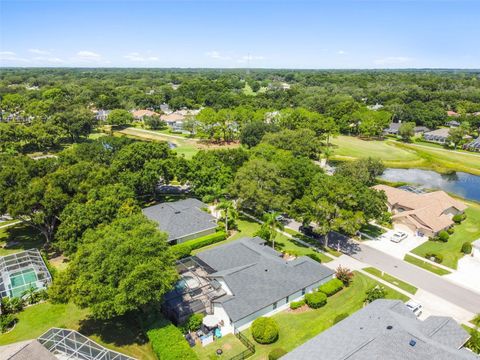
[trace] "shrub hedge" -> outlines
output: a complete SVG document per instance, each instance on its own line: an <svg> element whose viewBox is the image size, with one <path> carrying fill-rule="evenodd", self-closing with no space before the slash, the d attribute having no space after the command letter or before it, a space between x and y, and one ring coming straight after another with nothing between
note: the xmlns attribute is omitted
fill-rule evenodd
<svg viewBox="0 0 480 360"><path fill-rule="evenodd" d="M180 330L169 321L167 320L161 320L155 324L155 327L147 331L147 336L151 344L153 350L158 358L164 360L174 360L178 359L193 360L198 360L198 358L189 345L183 336Z"/></svg>
<svg viewBox="0 0 480 360"><path fill-rule="evenodd" d="M340 279L335 278L322 285L318 288L318 290L324 293L328 296L331 296L343 289L343 283Z"/></svg>
<svg viewBox="0 0 480 360"><path fill-rule="evenodd" d="M316 292L310 293L305 295L305 300L307 304L309 307L314 309L322 307L327 303L327 295L322 292Z"/></svg>
<svg viewBox="0 0 480 360"><path fill-rule="evenodd" d="M267 317L259 317L253 322L251 327L252 335L255 341L261 344L270 344L274 342L278 339L279 333L279 329L277 324L274 319Z"/></svg>
<svg viewBox="0 0 480 360"><path fill-rule="evenodd" d="M457 214L452 217L452 219L453 221L458 224L462 222L464 218L463 218L462 214Z"/></svg>
<svg viewBox="0 0 480 360"><path fill-rule="evenodd" d="M432 260L437 263L441 263L443 260L443 255L441 254L432 253L428 253L424 255L427 259Z"/></svg>
<svg viewBox="0 0 480 360"><path fill-rule="evenodd" d="M283 356L287 354L287 353L284 349L280 348L276 348L269 352L268 356L268 360L275 360L279 359Z"/></svg>
<svg viewBox="0 0 480 360"><path fill-rule="evenodd" d="M183 328L185 333L189 331L195 331L199 330L201 326L203 321L204 315L200 313L195 313L197 314L192 314L187 320L182 327Z"/></svg>
<svg viewBox="0 0 480 360"><path fill-rule="evenodd" d="M218 231L218 232L211 234L179 244L172 246L172 249L177 258L181 258L188 257L192 251L203 247L209 245L222 241L226 239L226 233L223 231Z"/></svg>
<svg viewBox="0 0 480 360"><path fill-rule="evenodd" d="M293 310L297 309L305 305L306 303L304 299L298 301L294 301L290 303L290 308Z"/></svg>
<svg viewBox="0 0 480 360"><path fill-rule="evenodd" d="M320 263L321 263L321 259L318 255L313 253L309 253L308 255L307 253L307 256L316 261Z"/></svg>
<svg viewBox="0 0 480 360"><path fill-rule="evenodd" d="M462 253L466 254L470 254L472 251L472 247L471 243L467 242L465 242L462 244L461 251Z"/></svg>
<svg viewBox="0 0 480 360"><path fill-rule="evenodd" d="M449 238L449 233L447 231L443 230L438 233L438 238L440 241L447 242Z"/></svg>

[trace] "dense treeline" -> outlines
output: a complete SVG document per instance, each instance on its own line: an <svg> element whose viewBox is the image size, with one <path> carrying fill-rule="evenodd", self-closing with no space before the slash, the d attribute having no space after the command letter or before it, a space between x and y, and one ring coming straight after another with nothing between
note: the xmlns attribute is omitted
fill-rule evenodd
<svg viewBox="0 0 480 360"><path fill-rule="evenodd" d="M459 119L477 128L480 124L480 116L471 115L480 111L480 88L479 73L471 71L446 72L436 71L310 71L254 70L248 73L238 70L195 70L71 69L4 69L0 77L2 121L10 124L0 123L1 151L26 151L52 149L64 142L75 142L90 132L96 122L90 109L125 110L150 108L159 111L160 105L167 104L173 109L206 107L199 116L197 131L200 136L215 141L238 140L243 129L251 122L268 122L276 119L283 127L290 128L295 126L297 118L307 114L311 118L320 117L334 124L335 130L344 133L376 136L384 125L391 121L412 122L432 128L444 125L447 119L447 109L461 114ZM378 103L384 106L380 111L370 110L366 107ZM275 113L281 109L280 117Z"/></svg>

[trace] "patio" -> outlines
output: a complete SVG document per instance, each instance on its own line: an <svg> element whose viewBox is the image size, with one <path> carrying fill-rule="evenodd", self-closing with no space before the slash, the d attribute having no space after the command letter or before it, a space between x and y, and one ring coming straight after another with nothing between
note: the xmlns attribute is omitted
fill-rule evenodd
<svg viewBox="0 0 480 360"><path fill-rule="evenodd" d="M215 271L195 256L177 261L177 270L180 275L180 279L173 290L166 294L163 309L167 317L177 324L181 324L193 313L213 314L212 300L226 294L218 281L208 278L208 275Z"/></svg>

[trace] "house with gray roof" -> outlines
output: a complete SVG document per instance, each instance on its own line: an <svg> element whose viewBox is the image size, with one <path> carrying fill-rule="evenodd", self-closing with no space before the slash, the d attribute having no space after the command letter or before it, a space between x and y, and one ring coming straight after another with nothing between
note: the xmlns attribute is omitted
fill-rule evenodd
<svg viewBox="0 0 480 360"><path fill-rule="evenodd" d="M478 138L465 145L465 149L472 151L475 151L480 152L480 135Z"/></svg>
<svg viewBox="0 0 480 360"><path fill-rule="evenodd" d="M307 293L312 291L333 278L335 272L308 257L304 256L289 260L284 259L280 253L269 247L263 239L257 238L245 238L200 252L196 256L182 261L186 261L191 264L181 271L180 292L178 287L173 291L181 296L182 302L179 296L166 295L169 308L167 312L172 316L176 312L183 312L187 309L215 316L219 320L222 334L232 333L234 329L242 330L248 327L257 318L263 316L270 316L289 307L290 302L297 301ZM197 303L190 302L192 296L196 296ZM199 309L200 302L204 305L203 309ZM202 291L205 296L201 297ZM204 284L209 281L209 285Z"/></svg>
<svg viewBox="0 0 480 360"><path fill-rule="evenodd" d="M388 128L384 129L384 134L394 135L398 135L400 126L403 124L399 123L391 122ZM430 130L430 129L424 126L415 126L414 129L414 133L415 135L420 134L431 131Z"/></svg>
<svg viewBox="0 0 480 360"><path fill-rule="evenodd" d="M186 241L214 233L217 227L216 218L203 209L207 208L207 204L193 198L171 202L166 202L149 207L142 210L145 216L157 223L160 230L168 233L168 242L171 244L181 243Z"/></svg>
<svg viewBox="0 0 480 360"><path fill-rule="evenodd" d="M463 347L471 336L450 317L431 316L423 321L419 320L401 301L380 299L373 302L287 354L281 359L288 360L321 359L326 360L371 360L375 359L406 360L479 360L478 356Z"/></svg>
<svg viewBox="0 0 480 360"><path fill-rule="evenodd" d="M426 141L437 142L435 143L445 144L449 135L450 128L440 128L429 132L425 132L424 134L424 138Z"/></svg>

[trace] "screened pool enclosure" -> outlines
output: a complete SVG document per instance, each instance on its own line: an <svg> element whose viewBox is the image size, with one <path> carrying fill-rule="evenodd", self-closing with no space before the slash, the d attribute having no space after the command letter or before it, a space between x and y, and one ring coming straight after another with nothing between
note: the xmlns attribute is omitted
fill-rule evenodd
<svg viewBox="0 0 480 360"><path fill-rule="evenodd" d="M30 249L25 251L0 257L0 298L7 297L22 297L24 293L32 288L36 290L40 290L45 289L52 280L49 272L38 249Z"/></svg>

